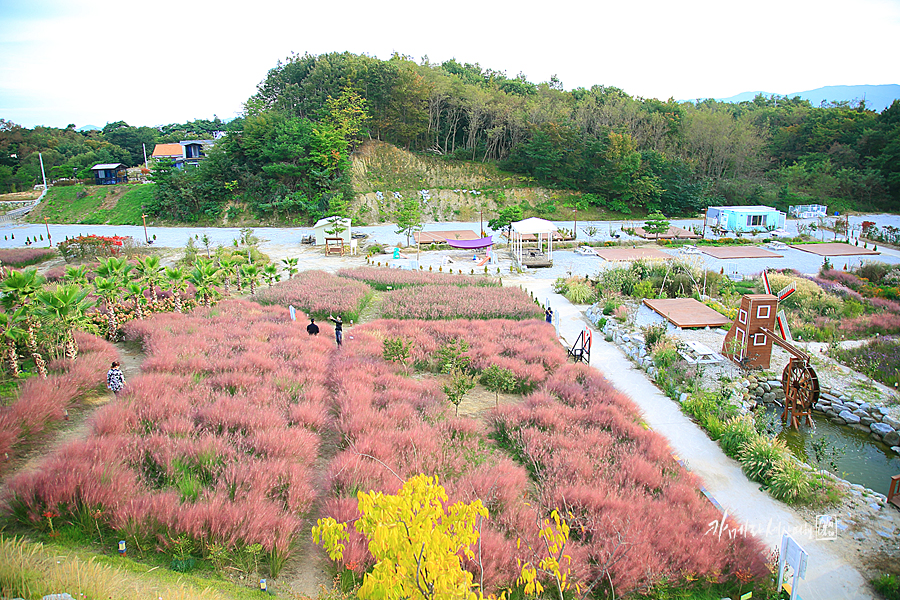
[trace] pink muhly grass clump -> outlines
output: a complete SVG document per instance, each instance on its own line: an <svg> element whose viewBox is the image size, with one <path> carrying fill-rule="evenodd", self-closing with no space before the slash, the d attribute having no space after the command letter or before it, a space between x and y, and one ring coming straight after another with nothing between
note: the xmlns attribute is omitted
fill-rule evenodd
<svg viewBox="0 0 900 600"><path fill-rule="evenodd" d="M373 267L357 267L355 268L345 268L338 271L338 276L365 282L379 289L385 289L389 286L397 288L405 286L435 284L450 284L460 286L500 286L499 280L482 276L460 275L438 272L413 271L398 269L385 269Z"/></svg>
<svg viewBox="0 0 900 600"><path fill-rule="evenodd" d="M463 287L448 285L426 285L418 287L408 287L386 293L382 310L384 317L402 319L424 319L424 320L469 318L484 319L527 319L540 318L544 312L520 288L508 287Z"/></svg>
<svg viewBox="0 0 900 600"><path fill-rule="evenodd" d="M0 264L9 267L21 267L34 264L47 259L56 254L56 250L52 248L8 248L4 249L0 249Z"/></svg>
<svg viewBox="0 0 900 600"><path fill-rule="evenodd" d="M341 315L345 320L356 319L364 303L371 293L371 289L363 283L343 278L321 271L301 271L292 279L281 282L270 288L265 288L257 294L257 300L263 304L276 304L284 307L293 305L309 314L323 318L330 314Z"/></svg>

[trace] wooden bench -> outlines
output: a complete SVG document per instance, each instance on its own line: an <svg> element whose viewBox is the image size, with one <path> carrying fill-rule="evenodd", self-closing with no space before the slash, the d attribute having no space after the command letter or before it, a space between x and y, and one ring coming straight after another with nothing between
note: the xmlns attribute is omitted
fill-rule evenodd
<svg viewBox="0 0 900 600"><path fill-rule="evenodd" d="M887 497L888 502L893 504L900 509L900 474L891 477L891 483Z"/></svg>

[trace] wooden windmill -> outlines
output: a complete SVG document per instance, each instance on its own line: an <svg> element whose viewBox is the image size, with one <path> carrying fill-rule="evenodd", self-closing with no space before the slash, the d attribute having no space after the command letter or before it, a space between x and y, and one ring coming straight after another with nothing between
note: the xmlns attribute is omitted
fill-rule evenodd
<svg viewBox="0 0 900 600"><path fill-rule="evenodd" d="M797 289L791 284L776 294L772 293L767 275L764 271L763 278L766 294L744 294L736 318L723 343L723 353L736 363L744 367L769 368L773 342L792 355L782 375L782 384L785 394L785 402L781 419L797 430L802 419L812 426L811 408L819 398L819 386L817 377L810 363L810 356L794 346L790 331L783 311L777 311L778 302L790 296ZM775 333L776 324L781 335Z"/></svg>

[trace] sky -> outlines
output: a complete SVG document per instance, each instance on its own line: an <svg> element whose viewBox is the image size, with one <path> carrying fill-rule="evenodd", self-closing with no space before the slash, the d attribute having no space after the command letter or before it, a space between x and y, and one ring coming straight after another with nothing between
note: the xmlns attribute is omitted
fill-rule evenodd
<svg viewBox="0 0 900 600"><path fill-rule="evenodd" d="M136 126L181 123L200 118L234 118L270 69L293 52L317 54L346 51L388 59L394 52L436 64L452 58L541 83L556 75L566 89L596 85L615 86L634 96L665 99L726 98L748 90L784 94L831 85L900 84L900 0L759 0L753 3L716 0L519 1L459 0L455 2L343 0L339 2L281 1L142 3L86 0L0 0L0 118L26 127L103 125L120 120Z"/></svg>

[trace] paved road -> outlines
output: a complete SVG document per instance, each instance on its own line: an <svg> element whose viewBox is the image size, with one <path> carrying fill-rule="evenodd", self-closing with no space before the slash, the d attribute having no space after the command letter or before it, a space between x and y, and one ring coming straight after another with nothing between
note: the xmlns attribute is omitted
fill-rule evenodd
<svg viewBox="0 0 900 600"><path fill-rule="evenodd" d="M594 330L591 366L600 370L613 385L636 403L650 427L667 438L674 454L680 458L688 469L704 481L706 490L725 511L758 535L769 548L780 546L783 531L787 531L810 555L806 579L801 581L798 591L805 600L859 599L872 598L868 585L862 575L842 559L836 550L841 541L840 535L834 540L815 540L815 524L805 522L746 478L737 462L725 456L717 444L709 439L705 432L684 415L676 404L653 385L642 371L636 368L615 345L606 342L601 334ZM521 286L545 302L548 297L557 316L560 335L572 343L588 324L581 309L552 291L552 281L520 278L505 283Z"/></svg>

